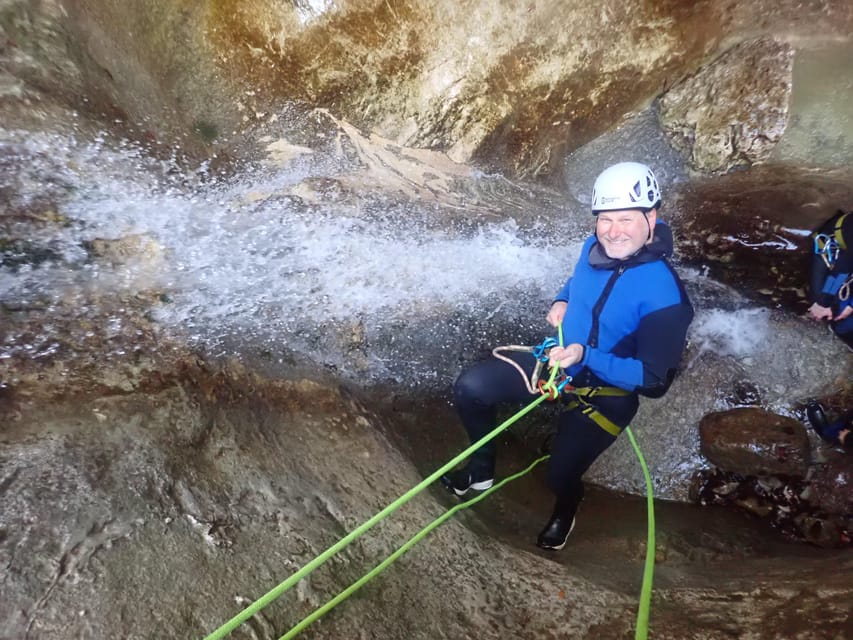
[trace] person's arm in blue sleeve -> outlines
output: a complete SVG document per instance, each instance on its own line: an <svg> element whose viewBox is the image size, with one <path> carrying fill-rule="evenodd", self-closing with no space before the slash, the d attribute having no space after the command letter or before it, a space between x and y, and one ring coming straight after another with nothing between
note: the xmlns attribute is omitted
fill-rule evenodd
<svg viewBox="0 0 853 640"><path fill-rule="evenodd" d="M562 288L553 302L546 316L546 320L552 327L558 327L562 322L566 312L568 305L570 286L572 278L570 277Z"/></svg>
<svg viewBox="0 0 853 640"><path fill-rule="evenodd" d="M553 302L568 302L570 294L570 288L572 277L569 277L566 282L556 296Z"/></svg>
<svg viewBox="0 0 853 640"><path fill-rule="evenodd" d="M624 358L592 348L585 347L581 364L587 367L597 376L615 386L651 397L658 397L666 392L674 377L685 346L688 327L693 317L693 308L685 304L677 304L656 311L641 319L636 333L637 345L637 358Z"/></svg>
<svg viewBox="0 0 853 640"><path fill-rule="evenodd" d="M824 291L824 286L830 271L819 254L812 254L810 264L809 295L810 301L828 309L832 304L834 296Z"/></svg>

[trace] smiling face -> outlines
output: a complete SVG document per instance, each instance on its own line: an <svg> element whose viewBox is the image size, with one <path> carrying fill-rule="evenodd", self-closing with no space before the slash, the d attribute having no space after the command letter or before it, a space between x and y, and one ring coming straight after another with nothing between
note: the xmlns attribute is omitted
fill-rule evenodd
<svg viewBox="0 0 853 640"><path fill-rule="evenodd" d="M606 254L610 259L624 260L633 255L652 240L654 226L656 222L656 210L652 209L646 214L636 208L627 210L603 211L597 215L596 224L596 235Z"/></svg>

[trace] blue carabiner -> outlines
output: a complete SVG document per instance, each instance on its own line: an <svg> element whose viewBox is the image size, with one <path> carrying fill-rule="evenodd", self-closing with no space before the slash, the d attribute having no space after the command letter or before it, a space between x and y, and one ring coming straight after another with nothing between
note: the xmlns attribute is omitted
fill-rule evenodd
<svg viewBox="0 0 853 640"><path fill-rule="evenodd" d="M566 386L569 385L573 378L567 374L565 374L565 370L563 370L563 379L557 386L558 391L561 393Z"/></svg>
<svg viewBox="0 0 853 640"><path fill-rule="evenodd" d="M559 344L556 339L552 337L548 337L539 345L533 347L533 354L536 359L542 362L548 362L548 357L545 351Z"/></svg>
<svg viewBox="0 0 853 640"><path fill-rule="evenodd" d="M830 268L836 261L840 251L838 243L834 237L826 234L816 234L814 237L814 253L822 257Z"/></svg>

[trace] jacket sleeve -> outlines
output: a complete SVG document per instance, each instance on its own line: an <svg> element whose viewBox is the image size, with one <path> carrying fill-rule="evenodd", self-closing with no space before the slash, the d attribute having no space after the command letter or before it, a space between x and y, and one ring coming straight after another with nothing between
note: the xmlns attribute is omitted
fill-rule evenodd
<svg viewBox="0 0 853 640"><path fill-rule="evenodd" d="M593 348L586 347L582 364L587 367L598 377L618 387L650 397L660 397L667 391L674 377L686 344L687 331L693 316L692 305L682 302L653 312L641 318L635 337L637 342L636 357L624 358Z"/></svg>
<svg viewBox="0 0 853 640"><path fill-rule="evenodd" d="M567 302L569 301L570 287L572 279L573 278L569 277L566 282L552 302L559 302L557 301Z"/></svg>
<svg viewBox="0 0 853 640"><path fill-rule="evenodd" d="M810 269L809 296L810 301L825 307L830 307L833 301L834 296L823 291L825 283L829 274L829 270L821 257L814 253L811 257Z"/></svg>

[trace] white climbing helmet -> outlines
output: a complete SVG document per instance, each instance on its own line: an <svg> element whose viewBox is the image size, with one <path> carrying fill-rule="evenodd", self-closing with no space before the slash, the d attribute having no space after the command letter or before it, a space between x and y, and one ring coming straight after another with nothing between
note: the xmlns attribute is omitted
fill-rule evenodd
<svg viewBox="0 0 853 640"><path fill-rule="evenodd" d="M635 162L621 162L607 168L599 175L594 184L591 208L594 215L601 211L629 209L648 209L660 207L661 194L655 175L648 166Z"/></svg>

